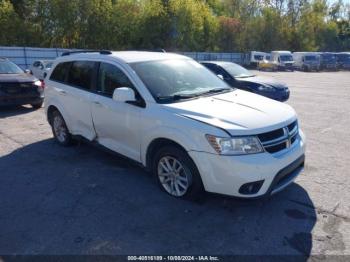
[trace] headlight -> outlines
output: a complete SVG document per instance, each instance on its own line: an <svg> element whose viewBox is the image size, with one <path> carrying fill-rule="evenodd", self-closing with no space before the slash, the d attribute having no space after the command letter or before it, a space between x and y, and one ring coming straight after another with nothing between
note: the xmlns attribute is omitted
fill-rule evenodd
<svg viewBox="0 0 350 262"><path fill-rule="evenodd" d="M37 86L41 86L42 84L43 83L39 80L38 80L33 83L33 84Z"/></svg>
<svg viewBox="0 0 350 262"><path fill-rule="evenodd" d="M275 88L271 86L267 85L261 85L256 88L260 91L270 92L275 91Z"/></svg>
<svg viewBox="0 0 350 262"><path fill-rule="evenodd" d="M260 153L264 151L257 137L253 136L236 137L232 138L226 138L218 137L211 135L205 135L209 143L214 149L218 154L227 155L234 155L251 154Z"/></svg>

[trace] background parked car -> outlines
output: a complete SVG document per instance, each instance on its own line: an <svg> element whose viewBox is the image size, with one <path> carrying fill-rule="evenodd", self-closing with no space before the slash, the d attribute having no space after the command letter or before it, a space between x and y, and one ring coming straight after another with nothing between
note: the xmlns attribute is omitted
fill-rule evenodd
<svg viewBox="0 0 350 262"><path fill-rule="evenodd" d="M350 52L341 52L343 53L338 53L336 54L337 64L337 69L350 70Z"/></svg>
<svg viewBox="0 0 350 262"><path fill-rule="evenodd" d="M319 71L320 69L320 59L318 54L314 52L294 52L293 54L294 64L294 68L299 70L306 71Z"/></svg>
<svg viewBox="0 0 350 262"><path fill-rule="evenodd" d="M229 62L215 61L204 61L200 63L202 64L221 78L231 86L234 87L251 92L276 100L280 101L284 101L288 100L290 92L288 87L269 78L261 77L255 75L251 72L239 65L234 63Z"/></svg>
<svg viewBox="0 0 350 262"><path fill-rule="evenodd" d="M257 68L259 63L260 62L262 61L267 54L268 53L257 51L252 51L248 54L248 58L249 60L247 64L247 65L252 68Z"/></svg>
<svg viewBox="0 0 350 262"><path fill-rule="evenodd" d="M268 54L266 55L265 55L263 60L258 63L258 65L257 69L260 70L273 71L277 71L278 69L278 64L275 62L271 60L271 56L272 55Z"/></svg>
<svg viewBox="0 0 350 262"><path fill-rule="evenodd" d="M320 53L320 69L323 70L327 70L336 71L337 69L337 61L336 56L334 53L326 52L322 52L324 53Z"/></svg>
<svg viewBox="0 0 350 262"><path fill-rule="evenodd" d="M44 89L43 83L36 78L30 74L23 71L22 69L12 62L5 58L0 58L0 106L7 105L16 105L31 104L35 108L40 108L43 103L43 87Z"/></svg>
<svg viewBox="0 0 350 262"><path fill-rule="evenodd" d="M43 80L45 77L47 73L51 68L53 63L53 60L36 60L38 61L34 61L32 65L30 66L30 70L34 76L41 80Z"/></svg>

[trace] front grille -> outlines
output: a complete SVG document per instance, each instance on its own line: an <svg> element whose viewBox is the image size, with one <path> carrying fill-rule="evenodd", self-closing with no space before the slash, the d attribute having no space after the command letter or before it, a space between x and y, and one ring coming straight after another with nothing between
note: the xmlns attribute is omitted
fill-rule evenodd
<svg viewBox="0 0 350 262"><path fill-rule="evenodd" d="M260 134L258 136L265 150L270 153L275 153L290 147L296 140L296 139L298 135L298 126L297 121L294 121L294 122L283 128L278 129L268 132Z"/></svg>
<svg viewBox="0 0 350 262"><path fill-rule="evenodd" d="M5 93L9 95L28 94L34 93L37 92L37 86L36 86L31 82L27 82L25 83L0 83L0 90Z"/></svg>

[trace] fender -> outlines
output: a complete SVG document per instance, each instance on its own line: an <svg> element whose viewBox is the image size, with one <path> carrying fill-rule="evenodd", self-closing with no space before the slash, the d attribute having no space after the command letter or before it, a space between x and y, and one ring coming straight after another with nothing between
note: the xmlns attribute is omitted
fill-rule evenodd
<svg viewBox="0 0 350 262"><path fill-rule="evenodd" d="M71 122L69 118L67 113L59 99L58 99L55 97L50 97L48 100L46 95L45 94L45 111L47 120L49 121L48 116L48 108L51 106L53 106L57 108L62 116L66 123L66 125L70 133L72 133L71 126Z"/></svg>
<svg viewBox="0 0 350 262"><path fill-rule="evenodd" d="M146 166L146 158L147 150L150 144L156 139L162 138L170 140L180 145L187 151L195 150L196 149L200 147L196 144L196 141L192 139L182 131L179 129L172 127L165 126L163 127L157 126L152 129L147 131L143 137L142 138L141 142L140 151L141 161L144 166Z"/></svg>

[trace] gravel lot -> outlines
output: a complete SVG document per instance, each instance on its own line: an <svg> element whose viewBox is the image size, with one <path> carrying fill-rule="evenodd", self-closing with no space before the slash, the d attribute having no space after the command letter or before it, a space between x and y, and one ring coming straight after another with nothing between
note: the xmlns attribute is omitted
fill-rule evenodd
<svg viewBox="0 0 350 262"><path fill-rule="evenodd" d="M266 201L246 201L208 194L205 201L199 203L177 200L160 191L147 173L130 162L103 151L91 145L83 144L68 148L62 148L53 141L51 131L42 110L33 111L30 107L21 107L0 109L0 254L217 254L288 254L308 256L312 254L350 254L350 96L350 72L335 72L311 73L295 72L257 73L261 75L267 75L287 83L291 90L291 97L288 103L294 107L298 113L301 125L308 138L306 168L293 185Z"/></svg>

